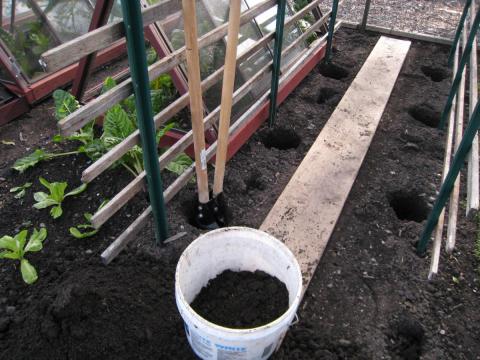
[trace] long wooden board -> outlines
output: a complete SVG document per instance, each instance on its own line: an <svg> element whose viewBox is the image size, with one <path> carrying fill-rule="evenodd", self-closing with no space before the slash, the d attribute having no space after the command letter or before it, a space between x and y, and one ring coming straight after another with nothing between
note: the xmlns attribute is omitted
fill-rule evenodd
<svg viewBox="0 0 480 360"><path fill-rule="evenodd" d="M302 271L305 291L314 273L336 224L368 150L409 49L411 42L381 37L362 68L285 189L261 226L262 230L272 234L285 243L297 257Z"/></svg>

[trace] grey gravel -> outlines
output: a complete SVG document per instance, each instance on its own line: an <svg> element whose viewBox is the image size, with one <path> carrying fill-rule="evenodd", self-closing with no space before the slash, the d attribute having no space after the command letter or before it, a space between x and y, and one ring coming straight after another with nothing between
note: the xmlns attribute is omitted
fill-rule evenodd
<svg viewBox="0 0 480 360"><path fill-rule="evenodd" d="M452 0L414 0L410 1L402 0L371 0L368 24L390 28L401 31L413 32L448 38L453 38L463 7L464 1ZM358 23L362 21L365 4L365 0L345 0L339 10L338 17L345 20ZM331 8L332 0L322 0L321 4L322 12Z"/></svg>

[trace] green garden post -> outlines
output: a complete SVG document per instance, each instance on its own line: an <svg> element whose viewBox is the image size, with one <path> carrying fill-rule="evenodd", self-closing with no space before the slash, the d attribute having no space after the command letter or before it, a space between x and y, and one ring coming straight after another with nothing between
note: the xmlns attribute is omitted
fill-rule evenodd
<svg viewBox="0 0 480 360"><path fill-rule="evenodd" d="M455 181L458 176L472 145L472 142L476 134L480 127L480 103L478 103L475 108L464 135L453 160L452 165L442 185L432 210L428 218L427 222L417 246L417 253L423 255L425 252L433 231L438 222L439 217L446 204L454 185Z"/></svg>
<svg viewBox="0 0 480 360"><path fill-rule="evenodd" d="M467 0L465 3L461 17L458 25L456 31L450 51L448 61L448 66L452 68L457 45L459 41L465 22L468 12L472 2L472 0Z"/></svg>
<svg viewBox="0 0 480 360"><path fill-rule="evenodd" d="M480 7L476 14L472 28L469 35L465 49L463 51L459 66L453 82L448 96L447 101L441 116L439 127L440 129L444 128L446 121L449 116L452 106L453 100L457 93L461 81L462 75L466 65L469 61L474 41L479 27L480 21Z"/></svg>
<svg viewBox="0 0 480 360"><path fill-rule="evenodd" d="M326 54L325 59L326 57L326 62L331 62L332 52L333 38L335 26L339 0L333 0L332 6L332 10L330 18L329 25L327 40L327 47Z"/></svg>
<svg viewBox="0 0 480 360"><path fill-rule="evenodd" d="M269 117L269 126L273 127L276 119L277 107L277 102L279 82L281 62L281 58L283 43L284 23L285 19L286 5L286 0L278 0L277 8L276 23L275 39L273 57L272 73L271 88L270 96Z"/></svg>
<svg viewBox="0 0 480 360"><path fill-rule="evenodd" d="M138 127L140 134L143 153L143 160L146 173L147 182L151 206L155 224L155 235L157 245L168 237L165 205L163 195L163 189L158 158L155 126L153 120L153 114L150 93L150 85L147 66L144 34L143 29L143 22L140 3L138 0L121 0L127 42L128 56L132 81L134 89Z"/></svg>

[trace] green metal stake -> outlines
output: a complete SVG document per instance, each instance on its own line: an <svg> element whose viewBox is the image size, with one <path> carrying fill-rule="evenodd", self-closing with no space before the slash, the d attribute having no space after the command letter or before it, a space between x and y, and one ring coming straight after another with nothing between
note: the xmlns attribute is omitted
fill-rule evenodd
<svg viewBox="0 0 480 360"><path fill-rule="evenodd" d="M276 113L278 92L282 50L284 27L285 16L286 8L286 0L278 0L276 22L276 27L274 48L273 59L272 71L271 90L270 94L269 117L269 127L273 127L276 119Z"/></svg>
<svg viewBox="0 0 480 360"><path fill-rule="evenodd" d="M452 67L457 45L461 36L462 31L464 27L465 21L470 7L472 2L472 0L467 0L464 6L462 14L458 25L456 31L452 45L449 55L448 64L449 67Z"/></svg>
<svg viewBox="0 0 480 360"><path fill-rule="evenodd" d="M431 212L428 218L427 223L424 229L417 247L417 253L421 255L425 254L426 248L437 223L440 215L445 206L454 185L455 181L458 176L472 145L473 140L480 127L480 103L478 103L475 108L464 135L453 160L452 165L442 185L438 196Z"/></svg>
<svg viewBox="0 0 480 360"><path fill-rule="evenodd" d="M143 160L146 173L150 202L155 223L155 236L157 245L162 241L168 238L166 213L163 195L163 189L158 158L155 126L153 120L153 114L150 93L150 84L148 75L145 46L145 41L143 35L143 21L141 11L140 2L136 0L121 0L127 42L128 56L132 81L134 89L138 128L140 133L143 152Z"/></svg>
<svg viewBox="0 0 480 360"><path fill-rule="evenodd" d="M332 6L332 10L329 25L328 35L327 38L327 47L326 54L325 58L327 63L331 61L332 53L333 38L335 26L339 0L333 0Z"/></svg>
<svg viewBox="0 0 480 360"><path fill-rule="evenodd" d="M462 75L466 65L469 61L473 45L480 23L480 7L476 14L467 42L467 44L463 52L460 63L449 93L446 104L442 113L439 126L440 130L444 128L446 121L449 116L451 110L454 97L457 95L458 89L461 81Z"/></svg>

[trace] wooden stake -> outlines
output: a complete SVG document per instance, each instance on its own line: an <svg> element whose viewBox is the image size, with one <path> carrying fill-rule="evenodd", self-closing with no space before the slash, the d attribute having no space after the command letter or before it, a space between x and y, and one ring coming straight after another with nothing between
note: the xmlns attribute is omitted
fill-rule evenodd
<svg viewBox="0 0 480 360"><path fill-rule="evenodd" d="M230 125L233 93L235 80L236 68L236 60L240 23L241 0L230 0L229 23L224 69L225 68L222 87L222 93L220 115L218 137L218 145L215 164L215 172L213 190L214 197L223 192L223 185L228 145L228 136Z"/></svg>
<svg viewBox="0 0 480 360"><path fill-rule="evenodd" d="M192 129L194 136L195 168L196 166L198 194L200 203L207 203L209 199L207 164L205 152L205 142L203 120L203 105L201 85L199 49L197 39L197 25L195 0L182 0L184 19L185 41L188 79L190 99L190 106L192 125Z"/></svg>
<svg viewBox="0 0 480 360"><path fill-rule="evenodd" d="M138 130L136 130L120 143L83 171L82 176L82 182L89 183L112 165L116 161L119 159L135 145L139 143L140 139ZM154 117L154 121L157 128L169 120L189 104L189 94L186 93L173 102ZM246 60L257 51L268 44L274 37L274 30L263 37L254 44L237 56L237 64ZM202 90L207 91L221 79L224 71L224 65L202 81ZM318 5L318 1L315 1L290 17L285 22L285 27L289 26L300 19L310 10L316 5ZM327 12L319 21L312 26L312 28L318 27L325 23L330 15ZM310 31L306 31L304 34L310 34Z"/></svg>
<svg viewBox="0 0 480 360"><path fill-rule="evenodd" d="M468 157L467 197L466 217L470 217L474 212L478 211L480 205L479 176L479 139L477 134L472 143L472 147ZM471 51L470 63L469 96L469 117L471 117L478 100L478 82L477 59L477 51ZM476 9L476 0L473 0L472 3L470 13L470 26L473 26L474 16ZM473 44L473 49L477 49L477 38L475 38Z"/></svg>
<svg viewBox="0 0 480 360"><path fill-rule="evenodd" d="M432 252L432 256L428 278L429 280L433 280L438 272L443 234L443 230L445 217L445 212L443 209L440 215L438 223L435 230L435 234ZM449 119L448 131L446 140L444 162L442 177L442 184L450 168L452 152L453 139L455 123L456 104L456 100L455 98ZM456 55L454 59L453 70L453 78L458 68L458 62L459 44L457 44Z"/></svg>
<svg viewBox="0 0 480 360"><path fill-rule="evenodd" d="M460 179L461 175L459 174L454 184L453 190L451 194L449 206L447 236L446 249L447 253L451 253L455 247L457 224L458 211L460 188ZM456 101L456 111L455 144L454 149L456 153L458 149L463 136L464 101L465 87L465 69L463 71ZM465 52L467 40L467 32L466 27L462 35L462 52Z"/></svg>

